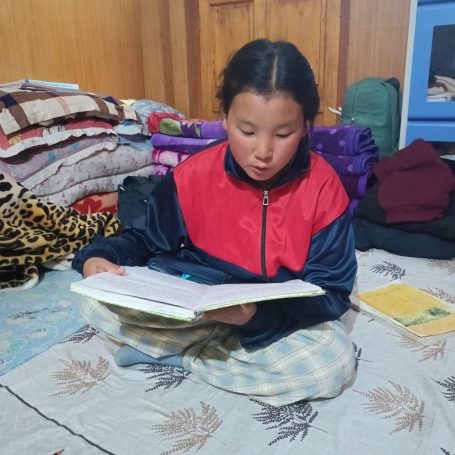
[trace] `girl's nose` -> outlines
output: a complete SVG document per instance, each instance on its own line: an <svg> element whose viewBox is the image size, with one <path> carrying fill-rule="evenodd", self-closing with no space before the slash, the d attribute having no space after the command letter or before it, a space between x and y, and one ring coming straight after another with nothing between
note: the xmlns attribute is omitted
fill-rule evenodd
<svg viewBox="0 0 455 455"><path fill-rule="evenodd" d="M254 154L257 159L261 161L268 161L272 158L273 154L273 149L272 144L270 141L266 140L258 140L258 141L254 150Z"/></svg>

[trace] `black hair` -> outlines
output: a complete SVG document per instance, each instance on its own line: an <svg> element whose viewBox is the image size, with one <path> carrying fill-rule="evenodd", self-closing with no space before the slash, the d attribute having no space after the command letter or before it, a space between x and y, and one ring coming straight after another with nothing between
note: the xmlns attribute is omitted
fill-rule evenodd
<svg viewBox="0 0 455 455"><path fill-rule="evenodd" d="M228 114L232 101L237 94L249 91L262 96L269 97L276 91L284 91L290 93L303 109L305 120L312 124L319 108L319 95L311 66L306 58L297 48L294 44L286 41L272 41L265 39L257 39L246 44L237 51L229 60L221 75L221 83L216 95L223 113Z"/></svg>

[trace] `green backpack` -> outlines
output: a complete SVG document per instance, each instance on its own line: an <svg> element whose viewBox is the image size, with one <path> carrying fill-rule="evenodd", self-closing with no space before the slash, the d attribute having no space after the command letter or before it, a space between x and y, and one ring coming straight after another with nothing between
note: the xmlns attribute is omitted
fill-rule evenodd
<svg viewBox="0 0 455 455"><path fill-rule="evenodd" d="M361 80L350 85L347 89L343 102L341 113L341 124L353 124L370 127L374 140L379 149L379 158L392 155L398 148L400 128L401 108L401 102L400 83L398 79L394 78L387 79L375 77L369 77Z"/></svg>

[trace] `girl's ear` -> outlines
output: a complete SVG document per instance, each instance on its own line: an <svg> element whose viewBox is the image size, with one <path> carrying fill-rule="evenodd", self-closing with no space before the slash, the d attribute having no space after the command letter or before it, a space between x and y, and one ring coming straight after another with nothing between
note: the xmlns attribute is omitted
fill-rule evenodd
<svg viewBox="0 0 455 455"><path fill-rule="evenodd" d="M224 113L223 116L222 124L224 129L227 130L227 117Z"/></svg>

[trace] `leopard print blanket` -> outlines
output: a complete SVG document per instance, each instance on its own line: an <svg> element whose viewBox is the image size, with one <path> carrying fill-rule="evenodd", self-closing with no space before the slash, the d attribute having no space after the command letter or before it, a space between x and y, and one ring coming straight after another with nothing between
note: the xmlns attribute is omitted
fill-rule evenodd
<svg viewBox="0 0 455 455"><path fill-rule="evenodd" d="M0 172L0 291L16 290L30 287L37 282L41 265L67 257L88 243L97 234L108 236L115 234L120 226L119 220L108 212L85 215L70 207L63 206L48 202L35 196L27 189L6 174Z"/></svg>

